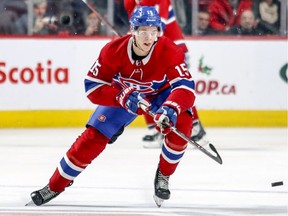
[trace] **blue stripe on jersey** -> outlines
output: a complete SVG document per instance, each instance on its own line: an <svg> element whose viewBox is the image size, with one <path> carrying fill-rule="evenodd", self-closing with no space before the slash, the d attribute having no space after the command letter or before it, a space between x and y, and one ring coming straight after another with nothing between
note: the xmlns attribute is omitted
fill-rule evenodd
<svg viewBox="0 0 288 216"><path fill-rule="evenodd" d="M169 19L175 16L174 14L174 10L170 10L168 15L168 19Z"/></svg>
<svg viewBox="0 0 288 216"><path fill-rule="evenodd" d="M84 80L85 92L87 92L91 89L96 87L96 86L101 84L103 83L99 83L86 79Z"/></svg>
<svg viewBox="0 0 288 216"><path fill-rule="evenodd" d="M179 80L178 81L173 83L172 86L174 88L176 88L180 86L188 86L186 87L190 88L194 90L195 89L195 85L194 80L181 79Z"/></svg>
<svg viewBox="0 0 288 216"><path fill-rule="evenodd" d="M183 153L177 154L173 153L168 150L165 145L164 143L162 146L162 152L170 161L168 162L174 163L171 161L175 161L175 163L179 161L183 156L185 152L180 151Z"/></svg>
<svg viewBox="0 0 288 216"><path fill-rule="evenodd" d="M70 176L74 177L78 176L81 172L74 169L69 166L65 160L64 158L64 156L60 162L60 165L64 173Z"/></svg>

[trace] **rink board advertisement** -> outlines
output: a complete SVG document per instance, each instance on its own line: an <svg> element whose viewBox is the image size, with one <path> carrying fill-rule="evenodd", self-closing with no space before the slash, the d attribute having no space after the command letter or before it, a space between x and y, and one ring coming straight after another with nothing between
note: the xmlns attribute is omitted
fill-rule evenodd
<svg viewBox="0 0 288 216"><path fill-rule="evenodd" d="M276 118L272 126L287 126L287 40L206 40L188 40L187 44L190 51L190 70L196 82L196 89L197 96L196 105L206 119L215 118L215 113L230 114L234 116L251 115L255 117L256 113L263 117ZM41 120L42 115L58 119L62 118L64 126L65 116L74 111L73 116L81 121L84 115L86 121L94 107L86 97L84 89L84 79L89 69L97 58L102 47L107 43L109 39L25 39L0 39L0 113L2 121L0 127L6 124L3 119L12 122L13 116L24 116L31 121L29 115L39 114ZM219 125L229 126L229 121L226 119L224 124ZM56 120L51 124L57 126ZM210 125L217 126L211 121Z"/></svg>

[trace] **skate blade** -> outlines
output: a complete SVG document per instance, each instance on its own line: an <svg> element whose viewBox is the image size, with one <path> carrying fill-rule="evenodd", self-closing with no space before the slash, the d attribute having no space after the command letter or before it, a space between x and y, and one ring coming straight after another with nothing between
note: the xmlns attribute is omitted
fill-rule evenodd
<svg viewBox="0 0 288 216"><path fill-rule="evenodd" d="M162 204L164 201L165 200L158 197L155 195L153 195L154 200L157 206L160 208Z"/></svg>
<svg viewBox="0 0 288 216"><path fill-rule="evenodd" d="M24 205L27 206L36 206L32 200L30 201L26 204Z"/></svg>

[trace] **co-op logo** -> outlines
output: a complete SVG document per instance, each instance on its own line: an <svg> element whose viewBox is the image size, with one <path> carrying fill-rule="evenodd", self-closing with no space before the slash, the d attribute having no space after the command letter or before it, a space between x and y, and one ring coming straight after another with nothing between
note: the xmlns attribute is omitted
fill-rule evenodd
<svg viewBox="0 0 288 216"><path fill-rule="evenodd" d="M195 90L198 95L202 94L206 94L208 95L212 94L221 95L235 95L236 93L236 88L235 84L228 83L224 83L217 80L211 80L213 79L205 80L201 79L203 80L198 80L196 81ZM205 64L203 55L199 60L198 67L198 72L210 76L213 70L214 69L210 66Z"/></svg>
<svg viewBox="0 0 288 216"><path fill-rule="evenodd" d="M19 68L19 67L10 66L5 62L0 61L0 84L8 83L17 84L21 83L26 84L36 83L43 84L50 84L54 83L59 84L67 84L69 80L69 69L65 67L54 67L51 60L49 60L45 63L38 62L34 67L29 67L31 66L23 67Z"/></svg>

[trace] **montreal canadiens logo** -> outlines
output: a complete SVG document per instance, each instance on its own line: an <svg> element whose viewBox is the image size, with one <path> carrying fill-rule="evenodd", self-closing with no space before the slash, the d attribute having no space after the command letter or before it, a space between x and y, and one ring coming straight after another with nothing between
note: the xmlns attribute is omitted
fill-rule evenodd
<svg viewBox="0 0 288 216"><path fill-rule="evenodd" d="M98 116L98 120L102 122L105 122L106 120L106 116L102 114Z"/></svg>
<svg viewBox="0 0 288 216"><path fill-rule="evenodd" d="M118 80L118 81L124 88L127 87L132 87L138 91L144 93L150 93L155 91L155 89L153 87L153 82L140 82L133 79L128 79L121 77Z"/></svg>
<svg viewBox="0 0 288 216"><path fill-rule="evenodd" d="M153 93L162 87L166 84L167 84L167 80L166 77L159 81L144 82L140 82L136 80L129 78L118 77L118 78L119 79L115 78L114 81L124 88L131 87L132 87L138 91L146 94Z"/></svg>

